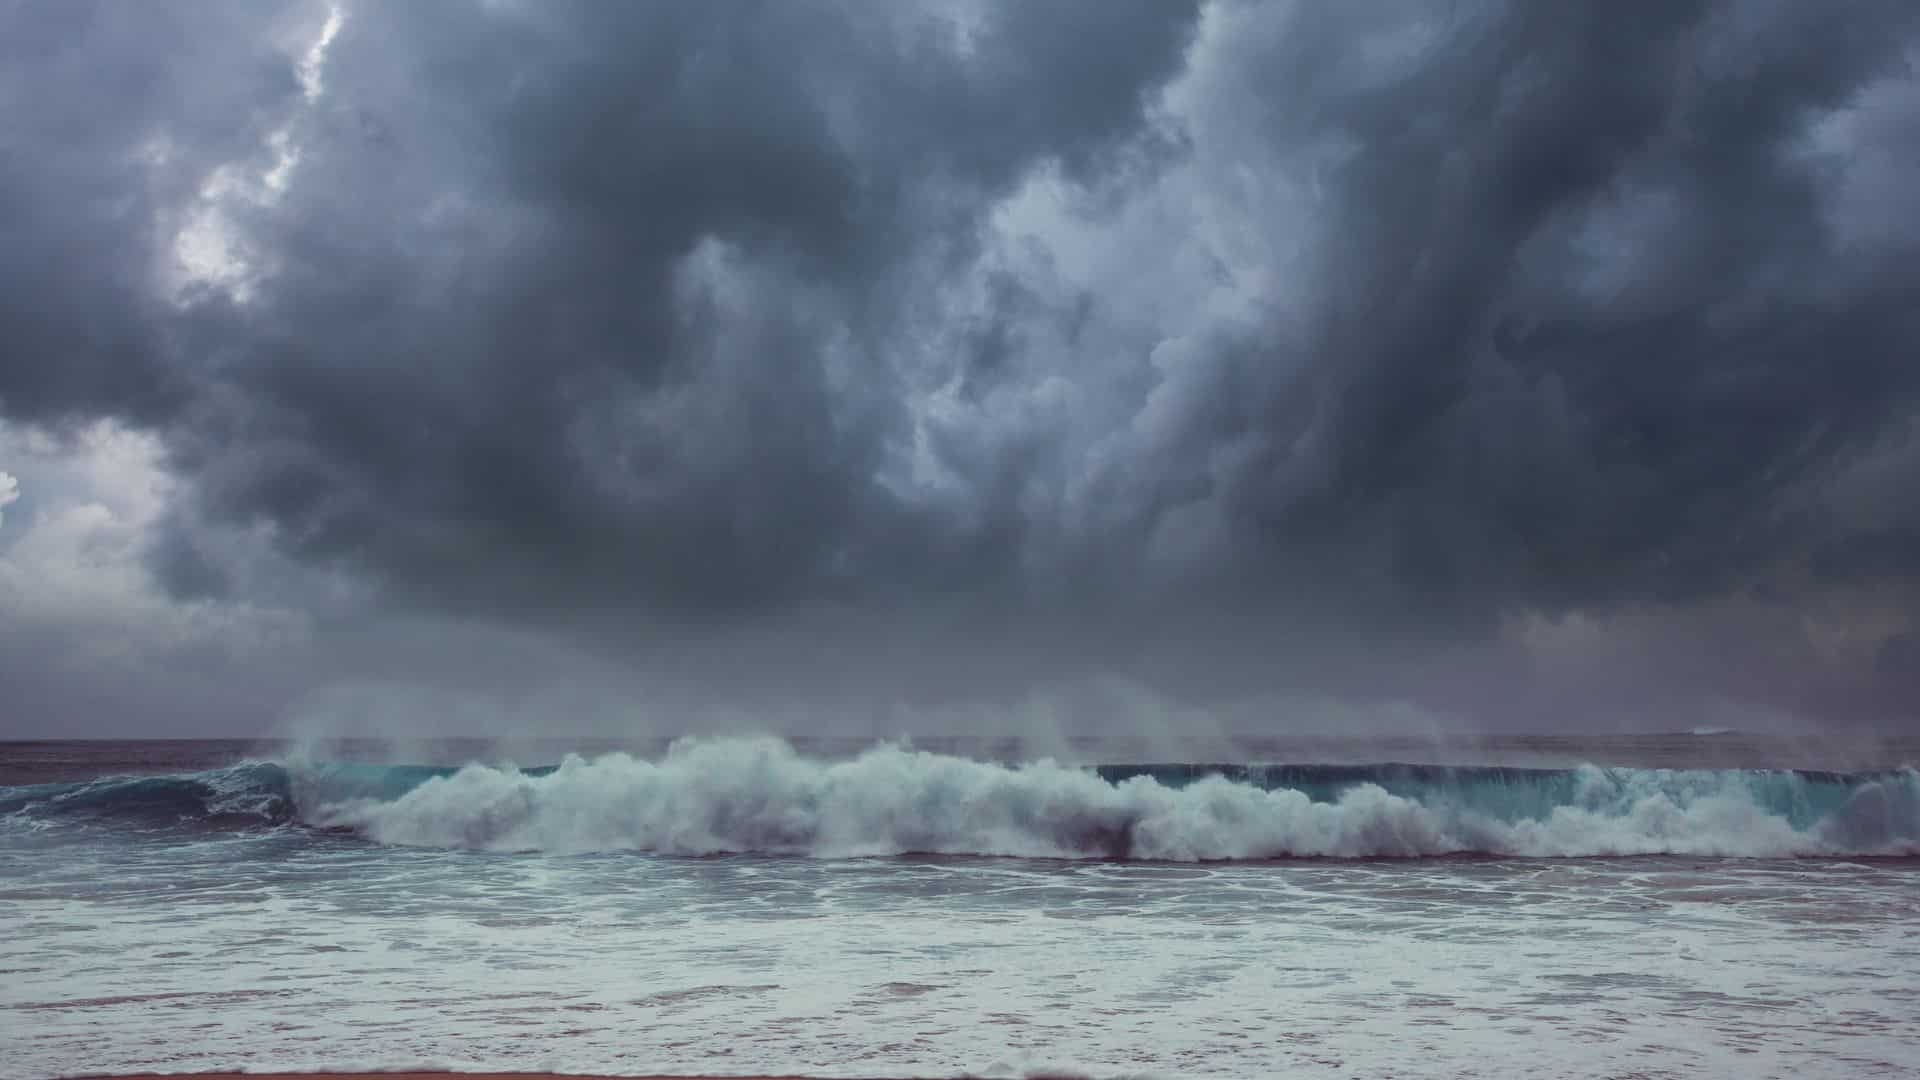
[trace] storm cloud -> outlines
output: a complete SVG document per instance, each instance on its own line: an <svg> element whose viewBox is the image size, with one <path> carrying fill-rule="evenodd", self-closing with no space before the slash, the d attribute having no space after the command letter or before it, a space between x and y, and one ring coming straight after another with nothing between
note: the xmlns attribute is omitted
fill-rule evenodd
<svg viewBox="0 0 1920 1080"><path fill-rule="evenodd" d="M171 494L143 520L138 564L167 602L209 612L271 610L314 621L315 680L374 667L394 627L430 624L587 651L597 671L671 666L696 687L957 699L1078 678L1133 678L1181 698L1292 693L1401 700L1537 720L1571 686L1612 687L1623 712L1678 694L1828 718L1912 716L1920 471L1920 11L1903 2L1594 4L746 3L98 4L65 0L0 10L0 421L52 439L104 423L151 440ZM23 494L3 528L22 529L34 478L2 459ZM302 685L281 668L246 707ZM41 624L0 613L23 643Z"/></svg>

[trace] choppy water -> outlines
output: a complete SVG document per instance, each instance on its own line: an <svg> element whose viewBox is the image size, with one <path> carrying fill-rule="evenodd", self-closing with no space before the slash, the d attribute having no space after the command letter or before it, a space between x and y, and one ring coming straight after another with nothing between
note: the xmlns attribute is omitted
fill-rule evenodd
<svg viewBox="0 0 1920 1080"><path fill-rule="evenodd" d="M437 761L398 766L219 745L0 746L0 1019L0 1076L30 1079L107 1071L420 1065L564 1071L954 1076L1068 1067L1096 1075L1920 1075L1920 782L1899 748L1844 760L1702 739L1570 747L1536 741L1475 748L1476 762L1435 768L1404 747L1383 747L1371 766L1365 748L1256 747L1266 765L1158 763L1095 747L1097 766L982 762L964 754L882 750L824 760L771 740L718 741L523 770Z"/></svg>

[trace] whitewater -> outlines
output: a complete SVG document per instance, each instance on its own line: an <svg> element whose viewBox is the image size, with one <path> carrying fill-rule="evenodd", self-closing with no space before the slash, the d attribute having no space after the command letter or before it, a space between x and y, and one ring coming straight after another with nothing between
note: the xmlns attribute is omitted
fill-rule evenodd
<svg viewBox="0 0 1920 1080"><path fill-rule="evenodd" d="M1838 763L1731 765L1679 735L1644 761L1602 745L1552 760L1433 763L1381 755L1378 760L1004 760L889 743L831 755L769 737L690 739L642 752L562 753L539 762L355 760L296 750L267 754L172 748L163 770L82 762L106 751L1 750L0 799L0 1079L31 1080L112 1071L439 1066L621 1073L1000 1076L1063 1068L1094 1076L1435 1075L1920 1075L1920 776L1904 756Z"/></svg>

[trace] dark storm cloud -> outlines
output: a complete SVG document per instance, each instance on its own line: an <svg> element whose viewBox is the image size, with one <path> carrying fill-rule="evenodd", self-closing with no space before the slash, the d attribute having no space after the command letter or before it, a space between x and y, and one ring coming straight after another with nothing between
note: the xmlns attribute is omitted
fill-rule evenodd
<svg viewBox="0 0 1920 1080"><path fill-rule="evenodd" d="M9 1L0 14L0 217L7 239L0 249L0 407L12 418L51 420L111 413L148 421L180 407L191 393L164 340L169 314L151 284L162 258L164 220L204 180L209 165L254 152L276 109L300 93L291 63L261 38L268 21L261 5L220 2L185 6Z"/></svg>
<svg viewBox="0 0 1920 1080"><path fill-rule="evenodd" d="M1296 364L1254 347L1237 360L1240 386L1268 384L1233 414L1259 445L1225 491L1256 563L1286 568L1290 551L1313 567L1362 565L1394 582L1393 602L1441 608L1605 606L1702 598L1741 584L1819 539L1815 523L1794 518L1793 498L1916 407L1919 276L1838 245L1825 215L1823 164L1801 147L1810 123L1901 66L1914 46L1914 10L1901 4L1846 4L1843 13L1771 5L1478 6L1447 20L1401 74L1355 86L1345 61L1355 40L1407 10L1318 8L1287 22L1272 61L1243 87L1275 141L1351 146L1325 184L1337 191L1318 268L1323 286Z"/></svg>
<svg viewBox="0 0 1920 1080"><path fill-rule="evenodd" d="M1920 412L1920 169L1917 10L1909 3L1701 3L1657 4L750 4L388 4L350 8L312 101L289 36L312 11L249 6L14 4L0 36L1 410L20 421L116 416L161 433L189 489L152 551L161 580L184 597L234 592L232 529L262 525L283 556L364 582L385 608L522 620L675 626L834 607L861 629L801 652L945 654L958 638L993 644L1009 616L1065 618L1074 639L1009 665L1274 670L1378 687L1377 667L1308 647L1315 630L1348 622L1397 663L1400 638L1492 630L1502 618L1694 605L1827 583L1906 585L1920 563L1899 487L1900 430ZM1045 228L1015 241L995 217L1040 176L1060 195L1050 213L1108 236L1143 281L1183 294L1239 272L1225 253L1184 264L1181 206L1247 206L1292 184L1305 194L1226 238L1300 252L1250 317L1170 328L1073 278ZM222 165L272 171L275 137L298 149L283 190L220 202L244 286L201 283L172 298L156 284L208 175ZM964 613L924 638L898 628L948 607Z"/></svg>
<svg viewBox="0 0 1920 1080"><path fill-rule="evenodd" d="M843 587L892 512L872 486L880 441L895 421L884 317L914 254L946 244L964 250L980 208L1044 155L1085 167L1139 125L1142 95L1176 68L1192 11L1171 4L1108 6L1094 22L1062 6L1010 5L961 33L931 15L780 4L706 7L543 6L491 15L430 4L358 12L335 46L328 77L335 85L287 201L251 225L279 264L256 303L205 315L196 346L221 355L223 389L175 446L212 514L265 516L299 558L348 561L378 574L403 597L434 606L489 609L635 602L679 610L761 608Z"/></svg>

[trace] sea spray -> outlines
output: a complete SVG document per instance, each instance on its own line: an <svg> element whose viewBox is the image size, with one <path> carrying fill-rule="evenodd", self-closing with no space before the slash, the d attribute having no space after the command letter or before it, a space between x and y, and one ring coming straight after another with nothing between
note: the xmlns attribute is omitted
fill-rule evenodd
<svg viewBox="0 0 1920 1080"><path fill-rule="evenodd" d="M542 774L476 764L427 780L397 798L336 800L313 808L311 819L391 844L559 852L627 850L675 854L754 852L827 857L920 853L1196 861L1312 857L1411 857L1469 852L1527 856L1674 854L1751 857L1850 854L1909 854L1920 848L1920 777L1910 770L1868 774L1804 774L1781 770L1437 770L1413 766L1380 766L1320 774L1291 767L1222 768L1162 778L1153 766L1091 771L1042 761L1010 766L883 745L848 761L820 762L770 739L685 740L658 762L615 754L591 760L575 757Z"/></svg>

